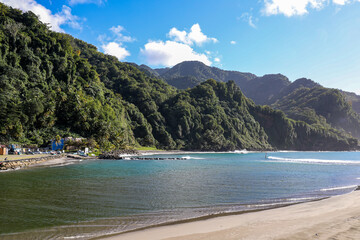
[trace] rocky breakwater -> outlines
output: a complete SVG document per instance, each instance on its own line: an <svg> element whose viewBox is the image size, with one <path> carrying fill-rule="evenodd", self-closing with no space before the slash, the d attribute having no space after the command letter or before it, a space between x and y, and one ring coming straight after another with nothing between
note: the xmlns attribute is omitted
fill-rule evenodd
<svg viewBox="0 0 360 240"><path fill-rule="evenodd" d="M128 155L134 156L135 155L140 155L140 153L136 150L113 150L115 151L108 152L102 153L104 154L99 155L99 159L121 159L121 157Z"/></svg>
<svg viewBox="0 0 360 240"><path fill-rule="evenodd" d="M62 155L57 155L53 156L47 156L36 158L22 159L16 160L12 160L0 161L0 170L6 170L17 169L22 168L27 166L36 164L44 162L52 159L56 159L62 157Z"/></svg>

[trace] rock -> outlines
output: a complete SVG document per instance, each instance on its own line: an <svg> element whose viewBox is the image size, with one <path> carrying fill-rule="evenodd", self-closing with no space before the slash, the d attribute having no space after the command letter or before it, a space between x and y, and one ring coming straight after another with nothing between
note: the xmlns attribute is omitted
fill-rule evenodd
<svg viewBox="0 0 360 240"><path fill-rule="evenodd" d="M140 153L136 150L115 150L113 151L104 153L99 156L100 159L119 159L120 157L120 155L140 155Z"/></svg>

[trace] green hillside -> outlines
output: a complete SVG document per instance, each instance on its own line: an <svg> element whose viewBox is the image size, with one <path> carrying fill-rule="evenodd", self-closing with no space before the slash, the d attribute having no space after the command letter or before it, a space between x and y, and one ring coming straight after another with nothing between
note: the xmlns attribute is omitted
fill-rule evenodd
<svg viewBox="0 0 360 240"><path fill-rule="evenodd" d="M180 63L169 69L154 69L159 73L161 78L163 79L171 85L179 89L185 89L193 87L209 79L213 79L222 82L226 82L232 80L236 82L239 86L243 84L256 77L254 74L249 73L245 73L234 71L227 71L214 67L210 67L201 62L195 61L186 61L181 63Z"/></svg>
<svg viewBox="0 0 360 240"><path fill-rule="evenodd" d="M348 133L355 137L360 138L360 116L354 112L350 105L346 100L343 94L339 90L320 87L316 87L314 88L301 88L278 100L273 106L274 107L283 111L291 118L301 120L310 124L315 124L324 126L328 125Z"/></svg>

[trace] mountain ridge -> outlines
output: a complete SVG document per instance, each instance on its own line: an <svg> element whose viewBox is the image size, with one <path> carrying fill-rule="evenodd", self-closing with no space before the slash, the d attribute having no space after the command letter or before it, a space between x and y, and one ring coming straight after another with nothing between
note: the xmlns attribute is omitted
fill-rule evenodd
<svg viewBox="0 0 360 240"><path fill-rule="evenodd" d="M341 131L355 136L360 138L358 131L360 124L360 117L356 115L360 113L360 97L354 93L334 89L326 88L310 79L302 78L296 80L292 82L285 76L281 74L269 74L259 77L249 74L250 78L245 79L241 77L234 80L246 96L253 100L256 104L263 105L269 105L274 108L282 110L292 119L304 121L309 124L319 124L325 127L334 127ZM164 72L160 77L169 83L169 84L181 89L185 89L189 87L193 87L201 83L207 77L211 77L218 81L230 81L222 76L230 76L235 77L242 76L240 72L234 75L225 74L234 71L227 71L207 66L199 62L189 61L180 63ZM321 101L319 98L306 106L295 106L290 102L297 102L300 90L310 95L306 96L313 98L312 93L307 89L313 89L316 88L319 95L325 95L332 91L338 100L334 101L333 110L327 108L328 112L321 112L318 107ZM336 109L347 108L341 114L343 119L341 125L330 117ZM217 71L222 73L221 77L211 72L214 68ZM289 106L279 103L282 101ZM327 107L323 105L324 109ZM347 106L345 108L341 105Z"/></svg>
<svg viewBox="0 0 360 240"><path fill-rule="evenodd" d="M193 77L199 83L206 80L211 78L217 81L225 82L231 80L235 81L239 86L245 94L249 90L247 86L242 86L241 81L242 83L242 79L230 78L218 77L214 74L210 73L209 76L203 77L203 75L197 76L196 71L192 70L191 74L189 74L189 70L185 73L177 70L182 69L182 65L186 65L187 69L192 64L196 66L195 68L202 67L208 70L202 70L203 72L210 71L212 69L216 69L220 72L223 71L225 76L227 71L228 74L233 73L241 75L247 75L249 79L258 81L263 82L262 79L271 77L276 76L279 78L273 78L278 81L282 79L284 82L288 82L290 84L284 84L283 88L276 91L281 92L281 96L285 96L284 92L289 93L297 88L302 87L306 87L310 88L323 86L316 82L310 79L305 78L305 77L297 79L292 82L285 76L279 73L277 74L267 74L263 76L257 76L251 73L231 70L223 70L219 68L214 67L210 67L201 62L197 61L185 61L175 65L171 68L160 68L154 69L159 75L159 77L165 80L170 79L175 77L180 78ZM348 101L354 101L356 106L356 112L360 113L360 96L354 93L339 89L337 90L341 91ZM258 104L271 104L276 101L277 98L271 97L264 102L260 101L250 93L251 94L246 95L253 100ZM260 85L264 83L253 83L253 85ZM288 87L292 87L289 89L284 89ZM180 88L181 89L185 89L188 87ZM296 87L294 85L302 85Z"/></svg>

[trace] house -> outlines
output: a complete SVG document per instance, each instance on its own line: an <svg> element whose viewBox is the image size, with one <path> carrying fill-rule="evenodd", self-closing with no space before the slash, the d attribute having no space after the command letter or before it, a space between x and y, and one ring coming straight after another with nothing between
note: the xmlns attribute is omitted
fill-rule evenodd
<svg viewBox="0 0 360 240"><path fill-rule="evenodd" d="M22 149L21 146L13 144L9 145L9 147L8 154L12 154L19 155L22 153Z"/></svg>
<svg viewBox="0 0 360 240"><path fill-rule="evenodd" d="M51 143L51 149L54 151L63 150L64 148L64 139L61 139L58 143L56 140L52 140Z"/></svg>
<svg viewBox="0 0 360 240"><path fill-rule="evenodd" d="M8 150L6 146L2 145L0 145L0 155L8 155Z"/></svg>

